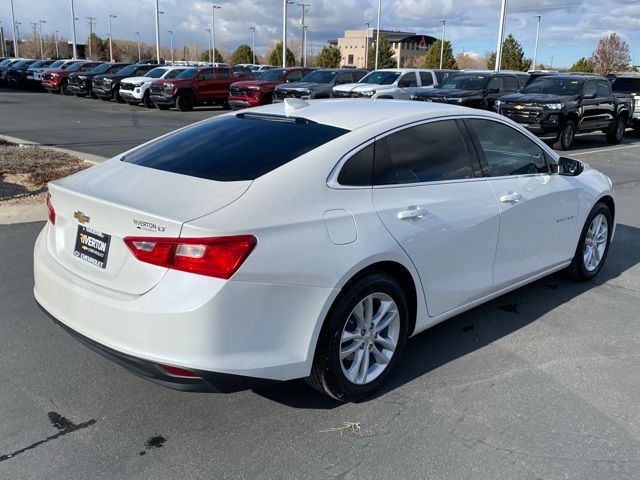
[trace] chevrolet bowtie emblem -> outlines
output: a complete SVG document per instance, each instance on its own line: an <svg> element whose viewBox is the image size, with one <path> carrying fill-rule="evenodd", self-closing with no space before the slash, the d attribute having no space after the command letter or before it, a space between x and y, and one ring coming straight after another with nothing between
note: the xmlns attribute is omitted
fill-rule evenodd
<svg viewBox="0 0 640 480"><path fill-rule="evenodd" d="M89 223L90 219L90 217L86 215L82 212L80 211L76 211L74 214L74 218L78 220L81 223Z"/></svg>
<svg viewBox="0 0 640 480"><path fill-rule="evenodd" d="M515 109L520 110L524 109L524 106L522 105L517 105L516 104Z"/></svg>

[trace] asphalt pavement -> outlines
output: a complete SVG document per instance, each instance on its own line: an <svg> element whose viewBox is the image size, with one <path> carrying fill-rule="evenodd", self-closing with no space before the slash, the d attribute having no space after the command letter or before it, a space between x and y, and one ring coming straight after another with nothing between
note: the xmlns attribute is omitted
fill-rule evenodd
<svg viewBox="0 0 640 480"><path fill-rule="evenodd" d="M0 479L493 479L639 479L640 475L640 207L640 137L631 133L623 146L607 148L603 135L582 136L572 154L612 177L618 196L618 227L605 268L594 282L574 283L557 274L534 283L434 327L410 340L398 369L382 391L368 401L344 405L324 398L299 380L230 395L183 393L165 389L136 377L79 344L39 310L32 297L32 247L42 222L0 227ZM38 140L45 135L75 144L78 140L56 127L47 133L37 122L28 130L28 111L17 119L5 109L6 94L0 93L0 132ZM131 118L194 119L177 112L146 112L100 102L96 112L106 108L121 146L142 140L125 134ZM91 153L106 155L108 134L94 140ZM53 105L92 104L91 100L55 97ZM146 130L149 135L162 128L157 125Z"/></svg>

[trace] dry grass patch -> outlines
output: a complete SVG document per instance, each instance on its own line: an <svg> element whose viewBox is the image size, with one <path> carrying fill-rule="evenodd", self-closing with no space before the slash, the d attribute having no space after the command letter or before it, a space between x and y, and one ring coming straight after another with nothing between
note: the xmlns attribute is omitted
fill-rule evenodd
<svg viewBox="0 0 640 480"><path fill-rule="evenodd" d="M47 190L47 182L67 176L92 166L92 164L74 156L39 146L18 146L1 141L0 146L0 205L5 204L30 203L41 201Z"/></svg>

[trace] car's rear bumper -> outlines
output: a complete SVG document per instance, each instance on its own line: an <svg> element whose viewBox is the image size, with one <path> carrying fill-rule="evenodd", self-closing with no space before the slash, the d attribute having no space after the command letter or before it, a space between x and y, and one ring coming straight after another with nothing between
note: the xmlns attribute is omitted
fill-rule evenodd
<svg viewBox="0 0 640 480"><path fill-rule="evenodd" d="M34 252L34 297L46 311L69 329L90 340L112 356L125 359L126 366L144 376L164 382L168 379L158 377L158 365L168 365L198 372L209 386L222 374L277 380L288 380L309 375L319 326L327 306L337 293L335 289L327 288L224 280L172 270L168 271L157 285L142 295L131 295L111 290L88 281L64 267L51 255L45 240L49 227L48 222L36 241Z"/></svg>

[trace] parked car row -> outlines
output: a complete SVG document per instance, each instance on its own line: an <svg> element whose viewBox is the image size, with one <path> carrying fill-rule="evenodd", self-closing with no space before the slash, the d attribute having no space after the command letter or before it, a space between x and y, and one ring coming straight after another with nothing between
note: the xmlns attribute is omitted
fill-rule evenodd
<svg viewBox="0 0 640 480"><path fill-rule="evenodd" d="M546 141L558 143L558 147L565 150L571 147L576 134L598 131L605 133L610 144L620 143L628 126L640 130L640 74L613 73L605 77L592 74L562 74L557 72L475 71L400 68L369 71L365 69L319 69L302 67L278 68L268 65L243 64L232 67L228 64L163 66L146 61L142 63L107 63L84 60L56 60L8 59L0 62L0 84L21 85L40 85L50 92L97 98L164 110L174 108L186 112L197 106L214 105L234 109L249 108L293 98L306 100L334 98L392 99L444 103L495 111L520 124Z"/></svg>

